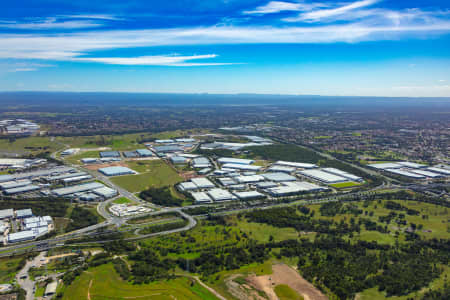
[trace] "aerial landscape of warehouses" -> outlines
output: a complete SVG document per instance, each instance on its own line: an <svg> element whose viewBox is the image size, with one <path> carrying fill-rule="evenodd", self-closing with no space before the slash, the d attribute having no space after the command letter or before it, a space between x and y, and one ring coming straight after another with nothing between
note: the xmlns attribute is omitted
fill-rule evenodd
<svg viewBox="0 0 450 300"><path fill-rule="evenodd" d="M188 0L157 1L153 0L39 1L3 1L0 17L0 300L147 300L450 300L450 2L441 0L396 1L392 0Z"/></svg>
<svg viewBox="0 0 450 300"><path fill-rule="evenodd" d="M281 141L270 133L285 130L272 125L253 125L241 133L242 128L180 131L150 134L110 135L108 144L80 144L79 140L102 140L98 137L65 138L64 146L51 152L37 151L29 158L9 158L4 164L0 185L5 201L2 205L4 257L44 253L65 258L43 263L35 260L26 272L35 285L45 293L45 278L53 278L57 266L56 295L70 299L70 293L86 293L84 267L115 280L125 280L123 288L132 282L149 295L164 282L186 286L177 273L183 271L201 277L202 283L222 297L233 299L246 299L264 291L259 282L265 276L274 276L275 286L286 286L300 295L314 295L276 275L279 268L294 266L302 270L300 280L310 280L315 286L311 293L321 293L322 297L347 298L357 294L366 299L404 295L406 290L380 290L389 270L383 265L384 276L366 270L366 276L378 276L376 281L343 293L329 283L314 280L309 273L330 280L321 270L327 270L331 276L331 265L321 262L322 269L312 269L312 257L300 255L290 247L308 247L322 252L325 237L338 239L332 243L343 243L347 237L354 246L387 249L397 241L409 245L430 241L442 243L447 234L446 227L447 208L449 168L446 163L402 160L357 162L350 160L338 160L305 145L297 145ZM435 263L441 267L408 286L408 294L420 297L427 292L414 288L434 284L440 288L448 271L445 260L436 256L433 260L424 257L421 265L410 265L428 272L428 264ZM137 246L155 259L142 270L137 267L142 261ZM343 245L338 247L346 259L371 260L371 256L354 257ZM67 272L74 263L72 256L77 257L76 268L80 275L71 278ZM210 249L211 245L222 247L229 258L221 263L219 251ZM90 258L86 255L99 248L107 251ZM28 221L17 217L22 210L29 211ZM125 260L112 259L114 253L126 254ZM336 284L346 284L352 277L348 274ZM205 262L215 257L220 259L208 268ZM164 260L175 268L156 267ZM59 211L53 211L46 206L57 202ZM407 176L391 170L408 172L419 176ZM130 263L131 269L126 273L123 263ZM38 201L41 205L35 213L33 208ZM233 251L244 251L238 257ZM411 255L403 248L402 255ZM333 254L327 253L335 264ZM248 242L257 243L249 248ZM37 291L27 290L35 296Z"/></svg>

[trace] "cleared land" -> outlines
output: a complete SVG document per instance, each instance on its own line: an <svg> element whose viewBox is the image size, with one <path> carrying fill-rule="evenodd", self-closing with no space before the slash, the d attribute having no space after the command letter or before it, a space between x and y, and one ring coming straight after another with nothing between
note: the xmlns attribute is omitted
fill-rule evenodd
<svg viewBox="0 0 450 300"><path fill-rule="evenodd" d="M264 291L269 297L269 299L277 299L277 296L273 297L276 292L273 288L279 285L286 285L289 289L282 287L278 289L284 296L295 296L295 292L303 296L303 298L310 300L322 300L329 299L323 293L306 280L295 270L284 264L277 264L272 266L273 273L269 275L259 276L251 276L246 279L253 286L259 290ZM286 297L280 299L302 299L300 298L292 298Z"/></svg>
<svg viewBox="0 0 450 300"><path fill-rule="evenodd" d="M155 282L148 284L134 285L122 280L116 272L112 264L108 264L93 268L85 272L72 283L66 290L63 299L80 299L100 300L111 299L153 299L159 300L172 299L198 299L213 300L217 299L214 295L195 281L187 278L181 277L172 280Z"/></svg>

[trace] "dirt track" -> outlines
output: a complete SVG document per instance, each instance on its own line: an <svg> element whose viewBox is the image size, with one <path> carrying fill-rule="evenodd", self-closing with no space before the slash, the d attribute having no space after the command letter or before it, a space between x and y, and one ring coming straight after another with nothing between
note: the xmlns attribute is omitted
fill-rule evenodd
<svg viewBox="0 0 450 300"><path fill-rule="evenodd" d="M264 291L270 300L279 300L273 289L276 285L285 284L303 296L305 300L324 300L329 298L302 277L300 275L296 270L284 264L272 265L273 274L261 276L248 276L247 281L258 290Z"/></svg>

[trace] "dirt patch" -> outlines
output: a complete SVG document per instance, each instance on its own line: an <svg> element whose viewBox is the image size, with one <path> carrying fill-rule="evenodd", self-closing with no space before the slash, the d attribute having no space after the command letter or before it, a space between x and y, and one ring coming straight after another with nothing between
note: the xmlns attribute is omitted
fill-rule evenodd
<svg viewBox="0 0 450 300"><path fill-rule="evenodd" d="M196 173L193 171L187 171L185 172L180 172L179 175L185 180L189 180L195 177L197 177Z"/></svg>
<svg viewBox="0 0 450 300"><path fill-rule="evenodd" d="M70 256L74 256L79 254L75 253L65 253L67 254L63 254L47 257L46 258L46 263L49 263L50 261L51 260L65 257Z"/></svg>
<svg viewBox="0 0 450 300"><path fill-rule="evenodd" d="M225 284L227 288L227 291L234 297L240 300L266 300L267 298L259 294L258 293L253 286L246 284L239 284L238 282L234 281L235 278L241 276L240 274L236 274L229 277L225 280Z"/></svg>
<svg viewBox="0 0 450 300"><path fill-rule="evenodd" d="M87 299L90 300L91 300L90 293L90 289L92 285L93 281L92 279L89 284L87 295Z"/></svg>
<svg viewBox="0 0 450 300"><path fill-rule="evenodd" d="M284 264L277 264L272 266L273 274L270 275L258 276L253 275L246 278L250 285L263 292L268 296L270 300L279 300L274 291L275 285L283 284L287 285L298 293L303 296L305 300L324 300L329 298L323 294L323 293L306 280L294 269Z"/></svg>

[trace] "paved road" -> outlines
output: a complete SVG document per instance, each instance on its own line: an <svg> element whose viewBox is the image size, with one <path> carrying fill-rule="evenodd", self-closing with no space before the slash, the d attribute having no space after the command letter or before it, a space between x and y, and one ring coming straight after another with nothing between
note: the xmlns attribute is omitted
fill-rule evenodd
<svg viewBox="0 0 450 300"><path fill-rule="evenodd" d="M26 300L33 300L34 298L34 291L35 283L34 281L30 279L30 277L28 273L31 267L40 267L42 264L42 260L44 259L46 252L42 252L32 260L31 261L27 261L24 267L17 273L16 278L17 282L21 287L23 289L26 291Z"/></svg>

